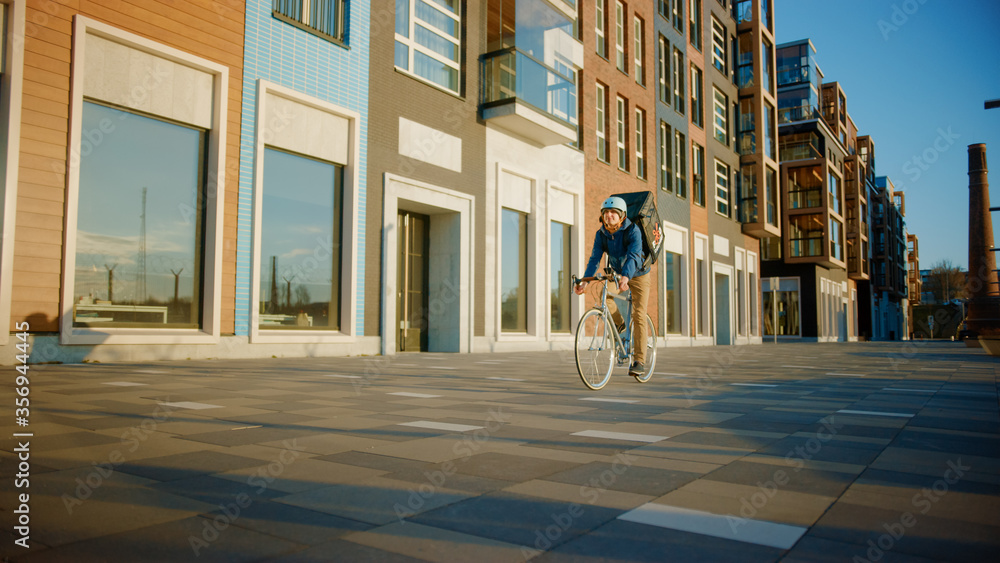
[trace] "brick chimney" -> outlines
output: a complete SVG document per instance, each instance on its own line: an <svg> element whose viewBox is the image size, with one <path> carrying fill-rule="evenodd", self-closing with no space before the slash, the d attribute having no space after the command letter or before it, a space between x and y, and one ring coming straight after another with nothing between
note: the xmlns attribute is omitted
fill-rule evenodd
<svg viewBox="0 0 1000 563"><path fill-rule="evenodd" d="M986 144L968 145L969 203L968 263L967 292L969 297L968 328L982 335L1000 336L1000 309L997 297L999 289L997 283L996 258L993 249L994 241L990 208L986 155Z"/></svg>

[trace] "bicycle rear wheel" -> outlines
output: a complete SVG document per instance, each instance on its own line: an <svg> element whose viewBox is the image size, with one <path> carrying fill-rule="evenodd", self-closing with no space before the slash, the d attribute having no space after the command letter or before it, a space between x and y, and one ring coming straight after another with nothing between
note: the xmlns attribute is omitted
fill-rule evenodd
<svg viewBox="0 0 1000 563"><path fill-rule="evenodd" d="M656 360L656 351L657 353L655 328L649 316L646 316L647 328L645 359L645 369L643 375L635 375L636 380L640 382L646 382L650 379L654 369Z"/></svg>
<svg viewBox="0 0 1000 563"><path fill-rule="evenodd" d="M614 366L615 344L610 321L600 309L590 309L579 321L575 338L575 354L578 371L583 382L590 389L597 390L606 385L610 378Z"/></svg>

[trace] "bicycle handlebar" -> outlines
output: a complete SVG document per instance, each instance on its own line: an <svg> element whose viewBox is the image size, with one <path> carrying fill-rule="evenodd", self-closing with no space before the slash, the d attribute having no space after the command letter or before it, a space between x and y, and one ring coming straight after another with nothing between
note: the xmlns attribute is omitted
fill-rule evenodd
<svg viewBox="0 0 1000 563"><path fill-rule="evenodd" d="M571 279L573 286L583 282L598 281L610 280L617 282L620 276L616 273L612 272L609 276L609 274L598 273L593 276L581 278L577 278L574 274Z"/></svg>

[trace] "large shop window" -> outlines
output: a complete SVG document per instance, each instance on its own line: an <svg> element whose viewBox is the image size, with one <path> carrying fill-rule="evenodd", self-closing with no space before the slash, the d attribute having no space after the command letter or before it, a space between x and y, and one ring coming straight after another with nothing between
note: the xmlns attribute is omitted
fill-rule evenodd
<svg viewBox="0 0 1000 563"><path fill-rule="evenodd" d="M202 284L205 254L206 166L207 134L204 130L85 100L83 104L73 301L73 326L103 328L201 328L204 294Z"/></svg>
<svg viewBox="0 0 1000 563"><path fill-rule="evenodd" d="M528 302L528 215L505 207L502 211L501 243L501 332L527 332Z"/></svg>
<svg viewBox="0 0 1000 563"><path fill-rule="evenodd" d="M551 221L551 248L550 252L551 270L550 275L551 307L551 321L550 328L553 333L570 333L570 320L571 300L570 289L571 247L571 226L557 221Z"/></svg>
<svg viewBox="0 0 1000 563"><path fill-rule="evenodd" d="M431 2L420 0L396 0L395 43L395 66L454 93L460 93L461 31L460 0L435 0Z"/></svg>
<svg viewBox="0 0 1000 563"><path fill-rule="evenodd" d="M682 324L682 307L685 296L685 288L682 261L684 256L667 250L664 254L664 274L666 278L666 334L681 334L683 329Z"/></svg>
<svg viewBox="0 0 1000 563"><path fill-rule="evenodd" d="M340 330L340 319L343 177L343 166L271 148L264 148L264 178L262 194L260 270L258 325L261 330Z"/></svg>
<svg viewBox="0 0 1000 563"><path fill-rule="evenodd" d="M761 282L763 297L763 314L764 336L800 336L800 316L799 282L798 278L782 279L773 288L771 279L764 278Z"/></svg>

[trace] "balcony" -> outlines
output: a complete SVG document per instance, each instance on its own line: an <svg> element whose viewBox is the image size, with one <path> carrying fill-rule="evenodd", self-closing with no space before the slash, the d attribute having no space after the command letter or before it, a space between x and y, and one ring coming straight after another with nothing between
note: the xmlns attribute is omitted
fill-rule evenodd
<svg viewBox="0 0 1000 563"><path fill-rule="evenodd" d="M577 138L577 91L574 74L570 69L566 71L569 75L557 71L515 48L508 48L482 56L482 78L483 92L482 115L483 119L540 145L547 146L575 142Z"/></svg>

